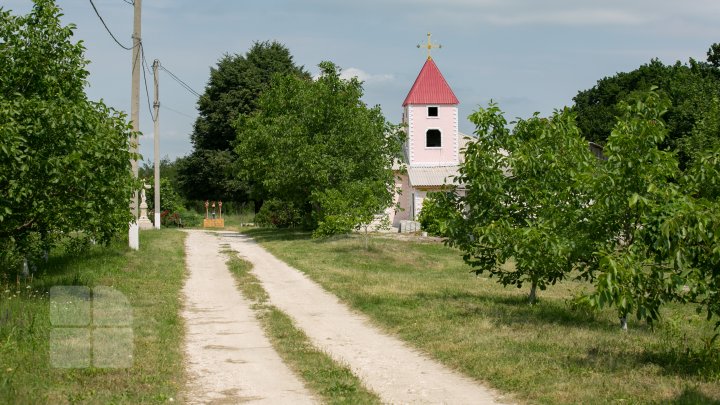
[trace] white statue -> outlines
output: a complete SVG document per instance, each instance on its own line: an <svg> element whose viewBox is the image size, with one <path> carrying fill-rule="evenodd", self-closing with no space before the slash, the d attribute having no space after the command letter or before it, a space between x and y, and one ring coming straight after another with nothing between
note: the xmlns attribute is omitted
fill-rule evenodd
<svg viewBox="0 0 720 405"><path fill-rule="evenodd" d="M143 185L140 191L140 216L138 219L138 224L140 229L152 229L153 225L147 216L147 212L148 206L146 200L146 189L150 189L150 185L143 182Z"/></svg>
<svg viewBox="0 0 720 405"><path fill-rule="evenodd" d="M152 187L151 186L143 182L143 185L141 189L141 196L140 194L141 202L141 208L144 204L145 207L147 207L146 198L146 189L150 189Z"/></svg>

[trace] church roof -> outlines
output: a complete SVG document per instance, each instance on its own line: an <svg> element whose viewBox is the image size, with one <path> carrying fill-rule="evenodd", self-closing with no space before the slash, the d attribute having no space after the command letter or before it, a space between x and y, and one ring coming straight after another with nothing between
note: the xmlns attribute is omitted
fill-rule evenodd
<svg viewBox="0 0 720 405"><path fill-rule="evenodd" d="M451 185L455 182L453 177L458 175L458 166L440 166L436 167L408 167L407 170L410 184L414 187L436 187L446 185Z"/></svg>
<svg viewBox="0 0 720 405"><path fill-rule="evenodd" d="M459 104L458 100L438 68L432 58L428 58L417 77L404 102L403 107L409 104Z"/></svg>

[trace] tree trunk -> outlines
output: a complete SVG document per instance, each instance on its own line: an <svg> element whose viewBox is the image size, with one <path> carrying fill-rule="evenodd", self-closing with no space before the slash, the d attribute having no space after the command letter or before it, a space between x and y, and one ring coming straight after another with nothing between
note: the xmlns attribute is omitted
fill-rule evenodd
<svg viewBox="0 0 720 405"><path fill-rule="evenodd" d="M368 238L369 240L368 233L368 226L365 226L364 229L364 247L367 252L369 249L369 243Z"/></svg>
<svg viewBox="0 0 720 405"><path fill-rule="evenodd" d="M532 305L536 303L536 298L537 282L535 281L533 281L531 287L530 293L528 297L529 304Z"/></svg>

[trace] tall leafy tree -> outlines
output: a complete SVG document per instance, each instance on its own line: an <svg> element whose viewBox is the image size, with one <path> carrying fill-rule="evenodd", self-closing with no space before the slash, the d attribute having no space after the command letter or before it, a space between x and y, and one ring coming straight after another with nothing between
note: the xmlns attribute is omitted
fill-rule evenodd
<svg viewBox="0 0 720 405"><path fill-rule="evenodd" d="M277 42L255 42L245 55L235 54L226 54L218 62L216 67L211 68L210 75L205 91L198 101L199 115L191 138L195 148L205 150L229 150L237 134L233 126L239 115L246 115L256 110L258 96L269 87L271 79L275 74L309 77L302 67L296 66L288 48Z"/></svg>
<svg viewBox="0 0 720 405"><path fill-rule="evenodd" d="M707 52L707 61L712 65L717 68L720 67L720 43L715 43L710 46L710 47Z"/></svg>
<svg viewBox="0 0 720 405"><path fill-rule="evenodd" d="M178 158L175 163L177 167L177 182L179 186L179 190L187 200L220 200L243 201L248 197L249 189L249 184L236 178L232 170L236 157L233 151L226 150L196 150L189 156Z"/></svg>
<svg viewBox="0 0 720 405"><path fill-rule="evenodd" d="M718 188L720 181L720 148L702 150L690 167L681 172L676 154L659 149L669 132L662 118L671 103L655 91L638 95L630 102L618 105L622 112L607 142L604 152L607 158L592 177L594 202L588 206L588 224L597 232L593 235L595 260L585 267L584 275L595 282L596 291L583 299L593 307L615 306L624 325L627 314L633 314L652 323L659 318L661 306L670 301L695 302L710 317L720 315L720 210Z"/></svg>
<svg viewBox="0 0 720 405"><path fill-rule="evenodd" d="M210 198L236 200L246 200L252 185L237 184L223 167L229 166L225 162L234 160L232 144L236 139L237 133L233 126L238 117L249 114L256 110L258 98L263 91L267 90L274 74L293 75L309 78L309 74L301 67L296 66L288 49L278 42L256 42L245 55L237 54L226 54L218 62L216 67L211 68L210 75L205 91L198 101L199 116L196 120L191 138L194 148L190 156L179 164L181 189L188 199L203 199Z"/></svg>
<svg viewBox="0 0 720 405"><path fill-rule="evenodd" d="M504 118L497 105L491 104L487 109L481 108L470 116L476 127L477 140L468 144L458 180L463 186L464 192L436 193L430 203L434 212L439 212L439 232L448 238L447 242L463 251L463 258L477 274L487 272L504 285L513 285L519 288L526 284L530 285L529 302L535 302L536 291L565 278L583 256L588 246L578 226L584 218L583 208L591 199L579 177L572 173L587 173L595 163L594 158L575 124L573 113L566 109L546 118L535 116L527 120L519 120L512 132L508 129ZM512 258L514 268L507 265Z"/></svg>
<svg viewBox="0 0 720 405"><path fill-rule="evenodd" d="M563 279L572 269L594 284L595 291L579 298L579 302L594 308L615 306L624 328L629 314L651 323L659 319L661 308L669 302L694 303L711 319L720 317L720 149L717 145L699 151L686 170L681 170L676 153L661 149L669 131L662 117L671 105L666 95L653 90L636 94L618 106L619 116L605 146L603 160L593 158L573 121L572 114L565 110L545 119L519 120L511 134L496 106L479 110L470 117L477 125L478 141L469 143L458 181L464 185L464 193L438 193L433 196L434 223L451 244L461 249L465 260L478 273L488 271L502 283L519 286L527 282L541 286ZM511 257L516 262L515 269L502 267Z"/></svg>
<svg viewBox="0 0 720 405"><path fill-rule="evenodd" d="M258 185L257 192L265 198L279 200L302 211L305 223L314 229L319 227L328 233L347 232L357 223L391 205L394 182L391 166L401 149L400 131L385 120L379 107L369 108L361 101L363 92L361 83L355 78L348 80L341 79L339 69L330 62L320 63L321 75L315 80L293 75L276 75L269 89L260 96L257 113L239 119L237 148L239 173L244 180ZM349 208L336 210L337 206Z"/></svg>
<svg viewBox="0 0 720 405"><path fill-rule="evenodd" d="M698 133L694 129L709 114L710 110L717 107L717 99L720 92L720 70L711 63L699 62L691 59L687 65L680 62L667 66L655 58L649 63L629 72L623 72L601 79L593 88L579 92L574 99L578 125L584 135L588 140L605 145L617 119L623 112L617 107L621 101L626 101L636 93L648 91L653 85L671 102L664 117L667 124L668 133L660 146L663 150L677 150L682 169L697 153L696 144L709 141L708 137L700 141L691 139ZM712 63L715 57L714 46L708 53L708 60ZM720 132L710 135L715 142L720 142Z"/></svg>
<svg viewBox="0 0 720 405"><path fill-rule="evenodd" d="M97 240L107 241L118 232L126 229L131 217L127 206L134 186L129 163L132 156L128 151L131 130L125 116L102 103L88 100L84 92L88 72L82 44L72 42L74 25L64 26L60 22L61 12L52 0L36 0L32 11L26 16L14 16L8 11L0 9L0 133L0 242L0 251L28 254L36 241L47 247L60 235L78 231Z"/></svg>

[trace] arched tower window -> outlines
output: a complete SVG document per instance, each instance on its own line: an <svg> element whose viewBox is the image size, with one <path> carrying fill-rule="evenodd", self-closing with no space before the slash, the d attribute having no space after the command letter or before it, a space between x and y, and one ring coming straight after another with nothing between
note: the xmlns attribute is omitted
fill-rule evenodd
<svg viewBox="0 0 720 405"><path fill-rule="evenodd" d="M426 133L426 147L440 147L442 146L441 141L441 131L437 129L429 129Z"/></svg>

